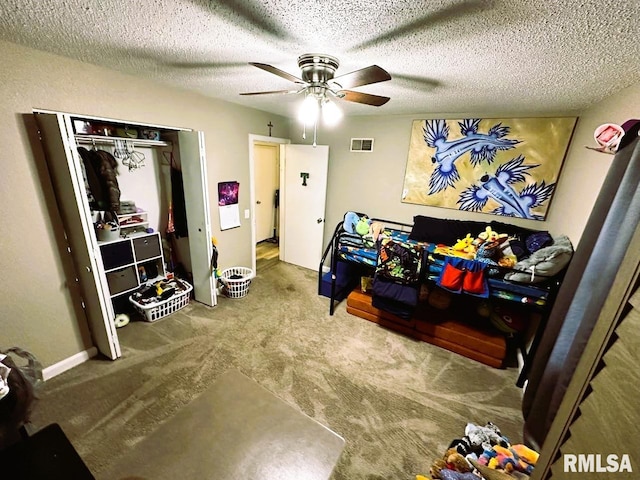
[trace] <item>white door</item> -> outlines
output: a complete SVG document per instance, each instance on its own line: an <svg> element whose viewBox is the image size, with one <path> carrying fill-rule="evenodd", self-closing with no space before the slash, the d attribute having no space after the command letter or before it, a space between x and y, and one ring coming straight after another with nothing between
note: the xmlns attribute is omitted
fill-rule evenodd
<svg viewBox="0 0 640 480"><path fill-rule="evenodd" d="M196 300L210 306L215 306L217 302L215 287L215 281L211 267L211 257L213 252L206 164L203 132L187 131L178 132L181 164L185 194L185 201L192 271L194 286L194 296Z"/></svg>
<svg viewBox="0 0 640 480"><path fill-rule="evenodd" d="M254 143L255 192L255 203L256 243L272 238L277 236L275 221L275 193L278 188L279 180L279 170L278 166L279 160L279 150L278 145L272 144L264 144Z"/></svg>
<svg viewBox="0 0 640 480"><path fill-rule="evenodd" d="M36 117L40 130L52 181L55 191L57 205L62 218L82 297L82 304L95 345L102 354L111 359L116 359L122 355L114 323L115 316L108 289L101 256L93 228L81 167L81 160L78 154L69 117L61 114L51 114L37 113Z"/></svg>
<svg viewBox="0 0 640 480"><path fill-rule="evenodd" d="M328 146L320 145L315 146L303 145L282 145L280 152L282 181L281 186L281 207L282 229L280 241L281 257L283 261L314 270L318 270L322 254L328 166Z"/></svg>

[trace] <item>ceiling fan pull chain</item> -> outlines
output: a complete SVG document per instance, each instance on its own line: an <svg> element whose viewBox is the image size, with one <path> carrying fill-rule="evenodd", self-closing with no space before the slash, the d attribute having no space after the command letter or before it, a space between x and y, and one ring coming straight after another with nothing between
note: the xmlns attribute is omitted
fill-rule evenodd
<svg viewBox="0 0 640 480"><path fill-rule="evenodd" d="M313 143L313 147L316 147L317 145L316 141L317 135L317 119L314 123L314 134Z"/></svg>
<svg viewBox="0 0 640 480"><path fill-rule="evenodd" d="M306 139L306 125L307 124L303 123L303 131L302 138L305 139Z"/></svg>

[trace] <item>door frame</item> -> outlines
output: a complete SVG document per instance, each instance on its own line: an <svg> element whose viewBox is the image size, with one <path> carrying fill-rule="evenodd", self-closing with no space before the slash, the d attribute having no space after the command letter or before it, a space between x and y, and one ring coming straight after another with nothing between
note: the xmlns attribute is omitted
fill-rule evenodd
<svg viewBox="0 0 640 480"><path fill-rule="evenodd" d="M255 192L255 168L254 143L258 142L263 143L270 143L276 145L291 144L291 139L266 136L253 134L249 134L248 138L249 148L249 172L250 194L250 205L249 214L251 218L250 226L251 224L252 266L252 270L257 273L256 266L257 261L256 248L256 231L255 208L256 195ZM285 187L283 180L283 162L280 158L279 174L280 178L280 198L283 199ZM282 224L283 216L280 208L279 211L279 219L278 224L281 233L283 230ZM282 251L280 251L280 260L282 257ZM282 232L280 237L282 241Z"/></svg>

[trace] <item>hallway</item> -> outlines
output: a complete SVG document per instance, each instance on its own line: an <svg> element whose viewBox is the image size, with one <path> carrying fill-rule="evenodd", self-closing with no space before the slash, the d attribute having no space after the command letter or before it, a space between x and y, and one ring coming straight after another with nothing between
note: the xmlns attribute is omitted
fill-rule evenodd
<svg viewBox="0 0 640 480"><path fill-rule="evenodd" d="M279 263L279 244L271 240L266 240L256 244L256 269L258 273Z"/></svg>

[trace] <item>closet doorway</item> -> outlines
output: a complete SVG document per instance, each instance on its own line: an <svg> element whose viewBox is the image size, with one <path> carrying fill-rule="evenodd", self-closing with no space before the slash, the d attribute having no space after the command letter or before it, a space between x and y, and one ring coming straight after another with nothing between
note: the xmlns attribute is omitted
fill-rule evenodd
<svg viewBox="0 0 640 480"><path fill-rule="evenodd" d="M279 248L280 232L283 227L281 224L280 203L280 144L291 143L287 139L250 135L250 141L251 213L253 218L252 239L253 250L252 255L253 268L257 275L263 270L272 266L281 260L282 256Z"/></svg>
<svg viewBox="0 0 640 480"><path fill-rule="evenodd" d="M180 233L180 237L189 237L176 261L190 260L191 280L196 300L211 306L216 305L216 294L209 266L212 251L204 140L202 132L58 112L34 110L59 212L65 227L67 250L75 265L75 279L79 288L74 293L75 300L81 305L97 349L108 358L115 359L122 355L115 324L116 313L125 313L125 306L130 308L129 294L148 280L147 269L154 278L165 276L167 260L172 259L173 253L167 253L160 235L167 230L167 199L160 167L154 159L167 158L165 147L175 154L175 164L180 166L181 179L174 184L184 191L184 216L189 218L188 225ZM111 170L118 172L110 178L110 185L117 183L119 206L111 208L112 198L105 199L102 189L102 205L87 186L96 175L96 169L88 170L80 146L86 145L99 151L98 144L103 144ZM113 235L99 237L97 222L117 229ZM127 204L127 212L121 209Z"/></svg>

